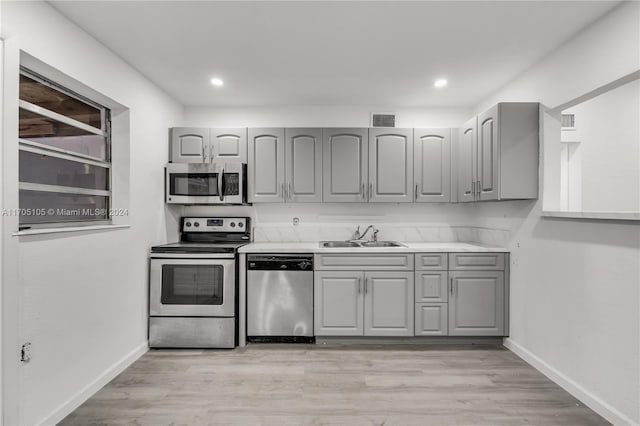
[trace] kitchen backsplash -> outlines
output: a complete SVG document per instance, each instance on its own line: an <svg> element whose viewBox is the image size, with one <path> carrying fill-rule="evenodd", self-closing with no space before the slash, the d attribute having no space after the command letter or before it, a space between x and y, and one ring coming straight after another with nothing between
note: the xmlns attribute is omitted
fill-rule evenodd
<svg viewBox="0 0 640 426"><path fill-rule="evenodd" d="M509 243L509 230L457 226L450 226L442 225L436 226L424 224L402 225L383 224L375 227L379 229L378 240L388 240L406 242L472 242L498 246L505 246ZM293 242L327 240L344 240L351 239L356 228L353 224L344 224L328 223L300 225L297 226L273 223L274 224L258 224L253 231L253 238L255 242ZM366 237L370 239L372 234L370 230ZM361 226L360 231L364 232L365 227Z"/></svg>

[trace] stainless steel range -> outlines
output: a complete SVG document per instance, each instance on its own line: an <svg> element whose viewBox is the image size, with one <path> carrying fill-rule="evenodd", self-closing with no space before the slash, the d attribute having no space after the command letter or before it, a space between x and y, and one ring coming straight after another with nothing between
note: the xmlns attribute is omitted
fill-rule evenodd
<svg viewBox="0 0 640 426"><path fill-rule="evenodd" d="M151 348L234 348L237 344L238 329L237 312L237 294L238 272L237 249L250 241L250 219L246 217L186 217L181 220L181 242L152 247L150 263L149 344Z"/></svg>

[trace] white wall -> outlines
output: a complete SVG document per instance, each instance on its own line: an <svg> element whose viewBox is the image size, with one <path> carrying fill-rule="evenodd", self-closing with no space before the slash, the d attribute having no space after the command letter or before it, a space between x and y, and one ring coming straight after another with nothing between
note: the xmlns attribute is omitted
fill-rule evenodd
<svg viewBox="0 0 640 426"><path fill-rule="evenodd" d="M111 375L127 365L146 350L147 330L147 259L150 245L167 241L165 222L174 230L175 218L164 208L162 168L167 160L167 127L182 124L184 108L114 54L43 2L3 2L2 38L16 44L20 49L130 109L130 229L14 237L5 235L5 245L17 247L18 265L4 263L3 268L18 267L21 296L20 336L33 343L33 359L20 368L21 381L14 395L20 407L18 415L13 410L4 417L7 424L55 423L102 385ZM4 182L5 192L17 191L17 181ZM4 143L16 149L17 140L9 140Z"/></svg>
<svg viewBox="0 0 640 426"><path fill-rule="evenodd" d="M582 164L582 211L640 211L640 165L638 158L640 151L640 80L635 80L580 104L563 111L563 114L575 114L575 130L571 134L572 140L580 142L580 152Z"/></svg>
<svg viewBox="0 0 640 426"><path fill-rule="evenodd" d="M2 420L4 417L3 403L4 397L4 390L2 384L4 381L3 367L4 363L3 355L2 338L3 336L2 327L0 327L0 424L2 424ZM3 110L4 88L3 79L0 78L0 146L4 145L3 132ZM0 272L0 318L3 318L4 314L3 307L3 297L1 289L3 289L3 277ZM4 42L0 37L0 69L3 69L4 65ZM0 190L3 186L2 174L3 170L2 164L3 160L2 152L0 149ZM3 244L0 244L0 265L2 264L3 254ZM0 241L2 241L4 237L2 225L0 228ZM0 195L0 209L4 208L3 198ZM0 23L2 18L2 9L0 5Z"/></svg>
<svg viewBox="0 0 640 426"><path fill-rule="evenodd" d="M430 108L416 108L404 109L375 106L291 106L287 107L251 107L241 108L237 107L225 108L189 107L185 108L185 126L233 127L370 127L370 113L396 113L396 127L425 127L429 128L458 126L471 117L472 113L471 108L444 108L440 109Z"/></svg>
<svg viewBox="0 0 640 426"><path fill-rule="evenodd" d="M624 222L546 219L540 216L542 201L531 206L521 203L488 203L478 207L478 226L511 229L511 335L506 344L615 424L639 424L640 417L640 228L637 224ZM608 83L640 69L640 3L630 2L620 6L588 28L478 106L475 110L480 111L500 101L539 101L550 107L556 107Z"/></svg>

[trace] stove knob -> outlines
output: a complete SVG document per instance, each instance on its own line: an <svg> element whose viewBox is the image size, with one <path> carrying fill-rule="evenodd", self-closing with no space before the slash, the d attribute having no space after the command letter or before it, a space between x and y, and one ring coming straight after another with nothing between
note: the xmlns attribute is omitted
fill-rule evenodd
<svg viewBox="0 0 640 426"><path fill-rule="evenodd" d="M244 225L241 221L239 224L238 222L238 227L242 228Z"/></svg>
<svg viewBox="0 0 640 426"><path fill-rule="evenodd" d="M199 222L195 222L193 226L195 227L199 227L200 225L200 223Z"/></svg>
<svg viewBox="0 0 640 426"><path fill-rule="evenodd" d="M235 222L231 222L230 225L233 229L236 225L236 223Z"/></svg>
<svg viewBox="0 0 640 426"><path fill-rule="evenodd" d="M191 227L191 222L186 222L186 227Z"/></svg>

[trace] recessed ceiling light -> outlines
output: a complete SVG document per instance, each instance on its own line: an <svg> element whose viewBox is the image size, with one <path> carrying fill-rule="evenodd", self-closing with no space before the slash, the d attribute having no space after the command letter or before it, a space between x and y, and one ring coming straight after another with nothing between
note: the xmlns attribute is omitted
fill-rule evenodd
<svg viewBox="0 0 640 426"><path fill-rule="evenodd" d="M446 79L436 79L434 83L434 87L438 88L442 88L446 86L447 86L448 82Z"/></svg>
<svg viewBox="0 0 640 426"><path fill-rule="evenodd" d="M210 81L212 85L217 86L215 87L220 87L224 85L224 81L219 78L212 78Z"/></svg>

